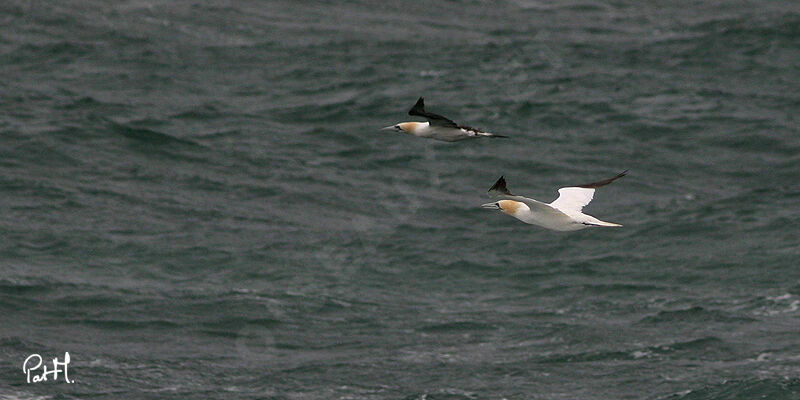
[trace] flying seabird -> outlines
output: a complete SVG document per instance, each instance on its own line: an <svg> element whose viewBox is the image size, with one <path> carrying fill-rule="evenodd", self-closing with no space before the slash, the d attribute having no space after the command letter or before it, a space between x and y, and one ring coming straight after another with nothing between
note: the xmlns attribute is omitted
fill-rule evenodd
<svg viewBox="0 0 800 400"><path fill-rule="evenodd" d="M595 226L602 227L619 227L623 225L599 220L592 216L582 213L582 209L592 200L596 188L607 185L615 180L625 176L628 171L627 170L611 178L573 187L565 187L558 189L559 197L551 203L547 204L530 198L514 195L507 189L505 180L502 175L489 190L489 196L503 198L499 201L482 205L482 208L497 209L528 224L537 225L547 229L559 231L573 231Z"/></svg>
<svg viewBox="0 0 800 400"><path fill-rule="evenodd" d="M500 135L484 132L471 127L458 125L453 121L443 116L425 111L424 106L424 101L421 96L414 106L409 110L408 114L414 116L421 116L429 122L404 122L388 127L382 128L382 130L391 130L399 132L404 132L415 136L435 139L441 141L454 142L466 139L487 137L492 138L507 138L507 136Z"/></svg>

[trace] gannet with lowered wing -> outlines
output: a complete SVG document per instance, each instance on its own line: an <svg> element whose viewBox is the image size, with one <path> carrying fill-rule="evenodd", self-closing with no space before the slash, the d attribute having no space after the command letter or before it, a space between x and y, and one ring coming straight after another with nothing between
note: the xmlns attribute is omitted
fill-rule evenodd
<svg viewBox="0 0 800 400"><path fill-rule="evenodd" d="M466 139L487 137L492 138L507 138L507 136L498 135L481 131L477 129L457 124L451 120L443 116L425 111L424 106L424 101L421 96L414 106L409 110L408 114L414 116L421 116L429 122L404 122L388 127L382 128L382 130L391 130L399 132L404 132L415 136L435 139L441 141L454 142Z"/></svg>
<svg viewBox="0 0 800 400"><path fill-rule="evenodd" d="M573 187L563 187L558 190L559 196L556 200L549 204L525 197L513 195L506 187L506 182L502 175L489 190L490 196L504 198L499 201L482 205L482 208L497 209L526 223L540 226L547 229L559 231L572 231L584 229L590 227L621 227L622 225L603 221L582 212L583 207L591 202L596 188L606 185L626 175L627 170L611 178Z"/></svg>

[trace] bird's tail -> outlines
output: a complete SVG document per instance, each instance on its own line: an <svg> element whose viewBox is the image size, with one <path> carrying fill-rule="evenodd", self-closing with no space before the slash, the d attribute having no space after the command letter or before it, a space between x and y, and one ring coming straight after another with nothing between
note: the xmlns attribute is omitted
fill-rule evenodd
<svg viewBox="0 0 800 400"><path fill-rule="evenodd" d="M482 132L478 133L478 136L484 137L495 138L510 138L507 136L485 132Z"/></svg>
<svg viewBox="0 0 800 400"><path fill-rule="evenodd" d="M592 226L605 227L621 227L624 225L608 222L602 221L595 219L589 222L583 222L583 224Z"/></svg>

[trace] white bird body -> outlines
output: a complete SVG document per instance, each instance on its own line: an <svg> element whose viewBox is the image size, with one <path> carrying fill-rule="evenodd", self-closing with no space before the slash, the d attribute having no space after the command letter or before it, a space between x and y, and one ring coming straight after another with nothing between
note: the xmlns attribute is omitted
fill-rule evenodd
<svg viewBox="0 0 800 400"><path fill-rule="evenodd" d="M450 127L437 126L433 126L428 122L404 122L392 127L388 127L383 129L398 129L408 134L415 136L426 138L430 138L441 141L454 142L472 138L483 137L499 137L496 135L469 128L459 126L454 128Z"/></svg>
<svg viewBox="0 0 800 400"><path fill-rule="evenodd" d="M437 114L426 112L424 108L424 100L420 97L415 105L408 111L409 115L414 115L421 116L428 120L427 122L404 122L388 127L382 128L382 130L392 130L409 134L414 136L450 142L454 142L467 139L487 137L492 138L507 138L506 136L498 135L486 132L473 128L459 125L443 116Z"/></svg>
<svg viewBox="0 0 800 400"><path fill-rule="evenodd" d="M525 223L539 226L548 229L558 231L575 231L594 226L599 227L619 227L623 225L603 221L582 212L583 207L587 205L593 198L594 192L597 187L604 186L625 175L626 171L612 178L596 182L573 187L566 187L559 189L559 197L554 201L548 204L526 197L513 195L508 191L504 177L499 178L489 191L490 195L504 198L500 201L481 205L485 208L497 209Z"/></svg>

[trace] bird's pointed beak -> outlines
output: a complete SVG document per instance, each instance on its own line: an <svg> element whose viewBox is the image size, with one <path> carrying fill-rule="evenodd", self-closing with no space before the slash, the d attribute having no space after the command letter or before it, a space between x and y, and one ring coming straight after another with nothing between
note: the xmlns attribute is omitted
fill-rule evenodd
<svg viewBox="0 0 800 400"><path fill-rule="evenodd" d="M482 208L491 209L501 209L501 208L497 202L492 202L494 203L490 203L482 204L481 206Z"/></svg>
<svg viewBox="0 0 800 400"><path fill-rule="evenodd" d="M394 125L392 126L390 126L382 128L379 130L386 131L390 130L394 130L396 129Z"/></svg>

